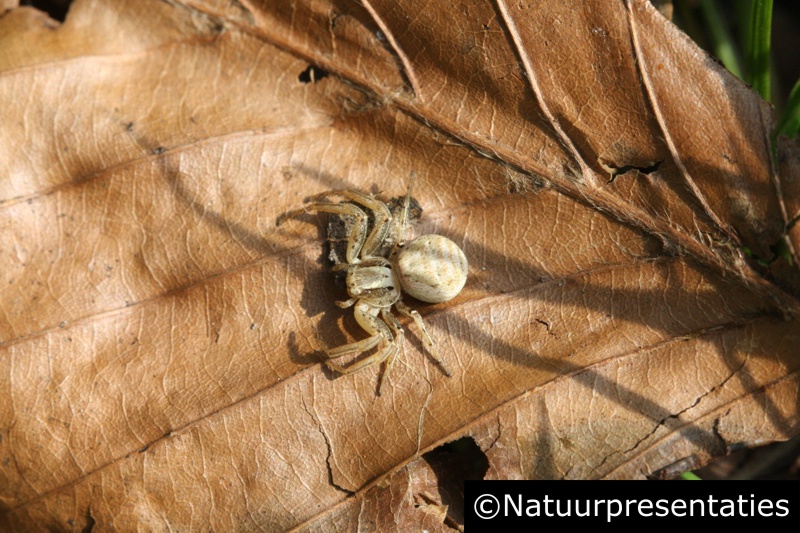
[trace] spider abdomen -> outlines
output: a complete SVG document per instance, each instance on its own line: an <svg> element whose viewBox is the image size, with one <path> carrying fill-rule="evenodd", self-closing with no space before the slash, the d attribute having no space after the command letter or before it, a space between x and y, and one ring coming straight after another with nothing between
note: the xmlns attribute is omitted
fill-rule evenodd
<svg viewBox="0 0 800 533"><path fill-rule="evenodd" d="M460 247L451 240L440 235L429 234L418 237L406 245L397 256L395 263L398 276L405 292L421 301L432 303L445 302L455 297L462 289L466 281L468 269L467 259Z"/></svg>

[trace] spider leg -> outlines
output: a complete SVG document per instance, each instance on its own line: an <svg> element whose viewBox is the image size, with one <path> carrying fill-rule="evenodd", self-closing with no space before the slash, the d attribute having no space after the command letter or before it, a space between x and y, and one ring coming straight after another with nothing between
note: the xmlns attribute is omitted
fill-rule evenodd
<svg viewBox="0 0 800 533"><path fill-rule="evenodd" d="M365 339L333 348L329 348L318 335L317 340L328 359L335 359L352 353L363 352L367 351L373 348L384 338L382 334L376 334ZM326 364L330 367L335 367L340 368L339 365L333 365L326 360Z"/></svg>
<svg viewBox="0 0 800 533"><path fill-rule="evenodd" d="M329 348L320 340L324 348L326 355L331 359L340 357L344 355L360 352L364 352L373 348L379 344L382 340L390 344L394 339L392 333L387 325L376 316L381 309L362 302L356 304L354 312L355 317L360 326L371 336L368 338L334 348ZM351 369L357 365L359 369L369 365L359 365L365 361L371 360L376 354L375 354L345 368ZM333 365L333 369L339 371L340 365ZM349 373L355 370L350 370L342 373ZM327 360L325 364L331 365Z"/></svg>
<svg viewBox="0 0 800 533"><path fill-rule="evenodd" d="M372 257L368 257L359 262L359 266L363 267L376 266L383 266L391 268L392 266L391 262L387 259L383 257L377 256Z"/></svg>
<svg viewBox="0 0 800 533"><path fill-rule="evenodd" d="M357 263L359 254L362 250L367 236L368 218L365 212L355 205L346 203L318 202L314 202L303 207L286 213L280 216L276 221L276 225L280 225L286 220L304 214L310 210L334 214L348 215L354 217L355 221L348 239L346 253L346 260L348 264ZM371 238L374 233L374 229L370 236Z"/></svg>
<svg viewBox="0 0 800 533"><path fill-rule="evenodd" d="M348 375L356 372L374 364L380 363L388 358L393 358L398 348L395 343L391 343L372 355L348 366L343 366L326 360L326 365L331 369L341 374ZM378 393L380 396L380 387Z"/></svg>
<svg viewBox="0 0 800 533"><path fill-rule="evenodd" d="M383 383L388 379L388 375L400 346L404 346L403 342L404 336L404 332L400 323L397 319L391 312L391 307L381 309L381 316L386 324L388 325L393 332L395 336L393 343L397 348L387 357L384 370L378 390L378 395L380 395Z"/></svg>
<svg viewBox="0 0 800 533"><path fill-rule="evenodd" d="M343 301L335 301L335 303L338 307L343 308L347 308L352 306L360 299L356 297Z"/></svg>
<svg viewBox="0 0 800 533"><path fill-rule="evenodd" d="M389 366L395 357L403 338L402 327L387 308L377 308L363 302L356 305L355 316L360 325L372 336L367 339L332 349L325 349L330 360L346 354L366 351L377 345L382 339L387 344L373 354L347 366L336 364L329 360L324 363L331 369L342 374L351 374L369 366L388 360L387 367L381 379L378 390L379 396L388 372ZM381 318L377 317L380 311Z"/></svg>
<svg viewBox="0 0 800 533"><path fill-rule="evenodd" d="M360 256L362 258L369 257L379 248L386 238L392 218L391 214L385 203L370 196L364 194L357 191L347 189L331 191L320 196L337 195L344 197L371 210L374 217L374 225L372 230L366 238L361 249ZM354 262L348 258L348 262Z"/></svg>
<svg viewBox="0 0 800 533"><path fill-rule="evenodd" d="M402 248L405 244L406 230L408 223L408 213L410 208L411 190L415 176L412 173L407 189L407 193L405 197L402 217L399 223L399 228L395 224L394 231L396 232L395 239L396 247Z"/></svg>
<svg viewBox="0 0 800 533"><path fill-rule="evenodd" d="M413 319L418 329L421 331L423 340L427 345L430 356L437 362L443 371L449 378L453 375L449 368L444 362L439 354L435 343L429 333L425 325L421 316L417 311L410 308L399 299L395 304L398 311L405 316Z"/></svg>

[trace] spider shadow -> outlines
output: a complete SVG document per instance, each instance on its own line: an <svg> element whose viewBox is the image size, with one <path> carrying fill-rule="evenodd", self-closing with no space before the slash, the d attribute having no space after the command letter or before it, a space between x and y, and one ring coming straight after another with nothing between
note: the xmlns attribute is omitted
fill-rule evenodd
<svg viewBox="0 0 800 533"><path fill-rule="evenodd" d="M293 331L289 333L287 341L287 350L289 355L289 359L294 363L300 366L308 366L323 361L322 357L316 352L305 353L301 351L299 343L297 341L297 332Z"/></svg>
<svg viewBox="0 0 800 533"><path fill-rule="evenodd" d="M319 268L307 269L287 268L287 272L303 282L303 289L300 300L300 306L327 346L334 347L364 338L365 333L355 320L352 309L343 310L331 304L336 300L347 299L346 287L329 271L331 265L327 258L327 246L321 246L319 258L315 261ZM292 254L293 250L281 244L279 239L264 237L210 209L196 198L184 182L192 178L174 168L167 157L161 156L158 160L162 167L163 175L175 197L194 212L199 219L223 232L230 233L236 241L259 255ZM286 344L289 359L297 364L305 366L327 361L325 355L319 348L306 353L301 352L296 332L291 332ZM317 228L317 242L325 242L327 238L325 226L326 215L307 213L294 218ZM316 179L332 189L354 188L351 184L326 172L313 172ZM341 375L322 364L323 371L328 379L333 380ZM312 169L299 165L294 169L304 173L311 173ZM357 355L356 360L368 356L376 350ZM315 324L311 321L317 316L321 317ZM161 148L155 147L151 151L155 153ZM317 345L317 341L312 341L311 346ZM373 193L378 189L373 185Z"/></svg>
<svg viewBox="0 0 800 533"><path fill-rule="evenodd" d="M652 400L607 378L591 367L587 368L571 363L568 358L545 358L533 350L529 351L496 338L488 333L476 322L467 320L444 308L440 311L434 311L433 315L441 313L446 319L431 321L434 328L446 328L447 334L456 335L470 345L491 349L493 356L545 372L558 371L557 377L570 375L572 379L599 394L633 412L644 413L659 424L679 432L701 450L713 456L724 455L724 449L720 449L721 437L714 431L703 430L691 423L687 425L676 415ZM634 322L661 330L672 340L694 334L679 322L671 324L652 321L638 312L640 307L614 304L618 302L644 300L641 291L602 286L589 286L584 289L588 296L580 300L585 307L606 313L617 320ZM762 388L745 367L745 361L753 354L738 354L732 351L723 335L712 334L704 334L703 339L709 342L707 353L722 357L730 373L713 387L720 387L730 378L737 379L746 390L758 394ZM657 307L662 302L679 302L683 293L693 290L697 301L712 301L715 295L728 293L733 287L730 281L710 273L707 280L711 288L703 292L684 286L681 280L672 278L651 298L644 297L647 306ZM479 250L488 265L504 265L509 271L523 271L527 268L532 269L532 280L540 276L544 280L548 274L516 260L506 258L461 235L466 249ZM762 393L763 413L777 428L783 428L787 437L791 435L794 425L768 395ZM558 291L536 291L534 283L528 290L528 299L541 299L542 303L559 304L562 296ZM755 317L736 316L727 323L711 325L708 329L712 331L719 326L731 330L743 329ZM766 322L783 323L781 313L762 310L757 317ZM696 265L691 258L666 256L668 261L684 261L708 272L702 265ZM632 260L655 260L663 251L650 258L632 258ZM558 280L548 279L544 283L553 283Z"/></svg>

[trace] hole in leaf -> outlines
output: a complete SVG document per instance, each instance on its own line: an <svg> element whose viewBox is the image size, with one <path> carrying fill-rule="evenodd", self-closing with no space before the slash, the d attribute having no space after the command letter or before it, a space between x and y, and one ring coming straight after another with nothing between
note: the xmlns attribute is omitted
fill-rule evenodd
<svg viewBox="0 0 800 533"><path fill-rule="evenodd" d="M631 171L636 170L645 175L652 173L658 170L663 161L655 161L654 163L648 166L625 165L620 167L616 167L609 163L604 163L604 166L611 172L611 177L608 183L612 182L619 176Z"/></svg>
<svg viewBox="0 0 800 533"><path fill-rule="evenodd" d="M96 524L96 521L93 516L90 507L87 507L86 516L86 524L82 530L82 533L92 533L93 529Z"/></svg>
<svg viewBox="0 0 800 533"><path fill-rule="evenodd" d="M427 462L436 475L442 504L448 506L448 517L460 525L464 523L464 480L482 480L489 468L489 462L485 454L480 448L472 437L464 437L438 447L423 455L423 459Z"/></svg>
<svg viewBox="0 0 800 533"><path fill-rule="evenodd" d="M311 83L315 83L319 81L324 78L329 76L328 72L318 67L311 65L298 75L298 79L303 84Z"/></svg>
<svg viewBox="0 0 800 533"><path fill-rule="evenodd" d="M64 22L72 0L22 0L19 5L26 6L30 6L47 13L52 19Z"/></svg>

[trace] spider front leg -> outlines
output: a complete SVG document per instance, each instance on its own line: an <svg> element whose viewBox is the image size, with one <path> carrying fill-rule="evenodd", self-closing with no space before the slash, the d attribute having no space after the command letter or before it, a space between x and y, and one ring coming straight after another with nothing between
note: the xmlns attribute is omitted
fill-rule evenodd
<svg viewBox="0 0 800 533"><path fill-rule="evenodd" d="M417 311L410 308L399 299L395 304L398 311L402 314L414 320L417 327L421 332L424 343L428 345L428 351L430 355L437 363L444 372L446 376L451 377L452 373L449 368L444 362L439 354L435 343L429 333L420 314Z"/></svg>
<svg viewBox="0 0 800 533"><path fill-rule="evenodd" d="M348 239L346 253L346 260L348 264L356 263L365 241L367 237L368 218L364 211L352 204L342 203L320 202L314 202L303 207L286 213L280 216L276 221L276 225L280 226L283 222L287 220L308 212L309 210L334 214L347 215L353 217L355 220Z"/></svg>
<svg viewBox="0 0 800 533"><path fill-rule="evenodd" d="M360 257L365 258L371 256L382 244L386 238L393 217L385 203L372 197L353 190L344 189L340 190L331 191L320 196L336 195L341 196L363 206L372 212L374 219L373 229L366 238L361 249ZM349 258L347 262L352 262Z"/></svg>

